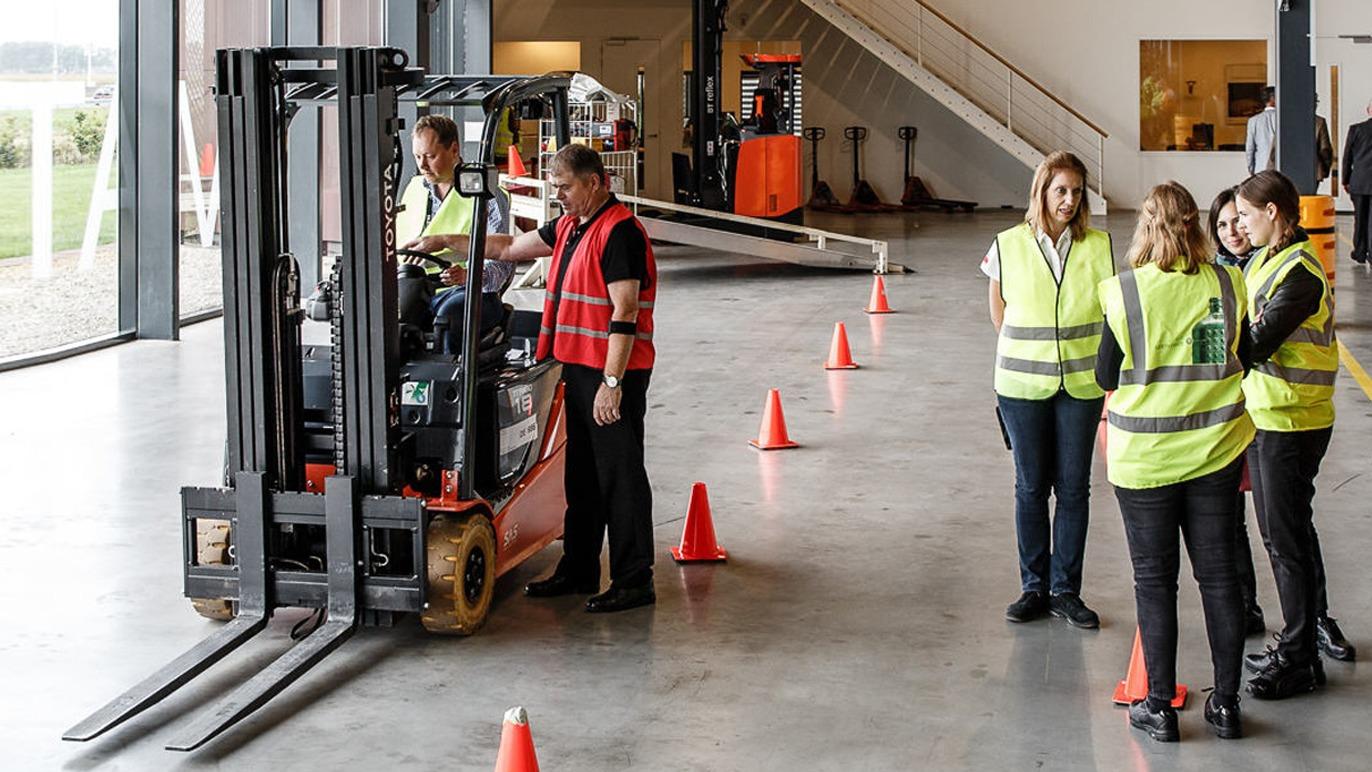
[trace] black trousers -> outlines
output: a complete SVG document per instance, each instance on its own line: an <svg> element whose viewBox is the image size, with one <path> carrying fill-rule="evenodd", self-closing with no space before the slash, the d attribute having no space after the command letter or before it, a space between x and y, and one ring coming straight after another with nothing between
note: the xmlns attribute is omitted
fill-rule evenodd
<svg viewBox="0 0 1372 772"><path fill-rule="evenodd" d="M1315 620L1320 611L1322 561L1319 556L1317 538L1314 534L1312 501L1315 494L1314 482L1332 435L1332 428L1294 432L1259 431L1247 454L1259 524L1272 566L1284 620L1279 650L1295 663L1308 663L1316 657Z"/></svg>
<svg viewBox="0 0 1372 772"><path fill-rule="evenodd" d="M1235 560L1241 595L1246 614L1261 615L1262 611L1257 599L1256 575L1247 525L1245 494L1240 490L1236 495L1235 511L1237 516L1236 523L1236 545Z"/></svg>
<svg viewBox="0 0 1372 772"><path fill-rule="evenodd" d="M1353 250L1352 255L1355 259L1360 258L1366 259L1372 256L1372 205L1372 195L1360 194L1350 194L1353 203L1355 217L1354 221Z"/></svg>
<svg viewBox="0 0 1372 772"><path fill-rule="evenodd" d="M1180 561L1180 540L1184 540L1202 600L1214 674L1215 693L1222 704L1237 699L1241 673L1244 633L1243 607L1235 561L1236 493L1241 479L1241 460L1217 472L1184 482L1152 489L1116 488L1134 572L1136 611L1148 675L1150 701L1167 702L1175 696L1178 623L1176 610Z"/></svg>
<svg viewBox="0 0 1372 772"><path fill-rule="evenodd" d="M651 370L627 370L622 382L621 419L607 426L597 425L592 414L595 396L602 383L602 370L564 363L567 434L565 480L567 506L564 522L564 554L557 568L557 573L592 582L600 579L600 552L608 530L610 573L614 587L636 587L651 582L654 553L651 489L644 462L644 421L647 405L646 397Z"/></svg>

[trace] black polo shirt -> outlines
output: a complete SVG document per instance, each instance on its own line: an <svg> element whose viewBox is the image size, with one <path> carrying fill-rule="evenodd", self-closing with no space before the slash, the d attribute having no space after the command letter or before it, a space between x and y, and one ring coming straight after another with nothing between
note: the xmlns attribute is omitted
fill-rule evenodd
<svg viewBox="0 0 1372 772"><path fill-rule="evenodd" d="M649 282L647 267L647 242L642 232L633 219L626 219L615 226L608 235L601 257L601 269L606 283L629 279L638 279L645 288ZM563 269L554 280L554 296L560 295L562 279L565 275L566 263L591 225L610 207L619 202L612 193L608 200L585 222L575 226L564 250L561 261ZM548 222L538 229L539 235L548 246L556 248L558 224L564 215Z"/></svg>

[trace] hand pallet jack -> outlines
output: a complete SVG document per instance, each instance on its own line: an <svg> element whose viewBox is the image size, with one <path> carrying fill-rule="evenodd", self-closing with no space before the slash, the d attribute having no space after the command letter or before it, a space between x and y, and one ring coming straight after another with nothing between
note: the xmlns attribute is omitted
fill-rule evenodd
<svg viewBox="0 0 1372 772"><path fill-rule="evenodd" d="M478 162L461 166L456 193L474 198L466 290L471 298L481 293L487 207L497 176L492 154L497 121L507 107L532 100L551 104L561 146L569 140L566 104L572 73L524 78L426 75L395 48L276 47L217 51L215 90L224 168L224 313L228 432L225 487L181 489L185 592L203 615L229 619L226 625L67 731L63 740L90 741L162 700L264 629L278 607L314 608L321 624L274 661L178 729L165 747L188 752L206 743L272 699L365 625L390 625L399 614L415 614L432 633L471 634L490 610L494 580L560 536L565 438L558 363L519 356L499 331L537 323L507 308L494 336L479 335L481 303L467 303L460 356L445 354L400 319L395 221L401 167L399 97L485 110ZM300 104L337 106L343 251L332 267L329 346L301 345L298 268L289 250L285 141L289 121ZM205 545L207 533L230 544Z"/></svg>
<svg viewBox="0 0 1372 772"><path fill-rule="evenodd" d="M977 206L976 202L936 198L921 179L913 173L913 146L918 134L917 126L900 126L897 134L904 144L904 170L905 182L901 202L902 207L909 210L930 209L939 209L947 213L958 211L971 212Z"/></svg>
<svg viewBox="0 0 1372 772"><path fill-rule="evenodd" d="M901 211L902 207L884 203L870 184L862 177L860 167L860 155L861 145L868 135L868 129L863 126L849 126L844 129L844 137L850 141L852 149L853 186L846 210L859 213L881 213Z"/></svg>
<svg viewBox="0 0 1372 772"><path fill-rule="evenodd" d="M826 137L826 130L822 127L808 127L803 130L803 137L811 143L812 168L811 181L812 194L807 204L808 208L817 211L843 212L848 211L841 203L828 184L820 178L819 173L818 148L819 142Z"/></svg>

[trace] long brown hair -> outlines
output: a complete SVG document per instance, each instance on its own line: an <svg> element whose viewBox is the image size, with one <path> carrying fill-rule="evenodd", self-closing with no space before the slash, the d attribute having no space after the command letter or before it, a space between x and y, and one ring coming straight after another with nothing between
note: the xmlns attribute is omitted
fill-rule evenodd
<svg viewBox="0 0 1372 772"><path fill-rule="evenodd" d="M1282 227L1280 233L1269 243L1267 254L1275 254L1288 246L1293 242L1300 217L1300 195L1292 181L1280 172L1273 170L1265 170L1256 173L1237 186L1236 195L1261 208L1271 204L1275 205Z"/></svg>
<svg viewBox="0 0 1372 772"><path fill-rule="evenodd" d="M1145 199L1139 213L1138 222L1128 255L1129 264L1135 268L1152 263L1165 272L1179 270L1185 274L1195 274L1201 264L1212 262L1213 256L1210 241L1201 224L1198 208L1192 195L1184 186L1174 181L1168 181L1152 188Z"/></svg>
<svg viewBox="0 0 1372 772"><path fill-rule="evenodd" d="M1073 217L1069 222L1074 242L1083 238L1089 225L1089 208L1087 200L1087 187L1088 177L1087 170L1082 161L1070 152L1056 151L1047 156L1037 167L1032 181L1025 221L1032 226L1041 230L1046 230L1045 226L1050 219L1047 209L1047 191L1054 177L1059 171L1070 171L1079 175L1082 181L1082 194Z"/></svg>

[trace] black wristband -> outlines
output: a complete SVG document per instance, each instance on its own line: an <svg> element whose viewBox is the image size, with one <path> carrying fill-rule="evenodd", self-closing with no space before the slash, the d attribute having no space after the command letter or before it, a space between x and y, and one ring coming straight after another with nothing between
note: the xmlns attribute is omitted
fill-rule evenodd
<svg viewBox="0 0 1372 772"><path fill-rule="evenodd" d="M609 327L609 334L613 334L636 335L637 331L637 323L626 321L611 321Z"/></svg>

